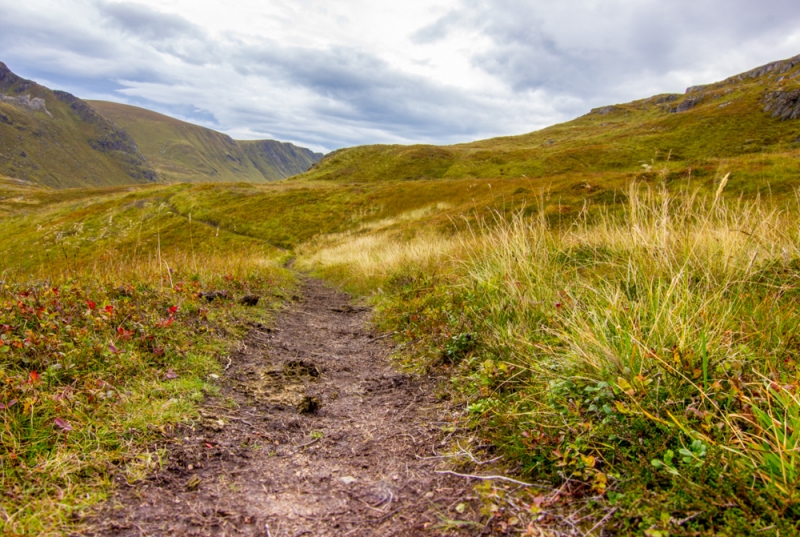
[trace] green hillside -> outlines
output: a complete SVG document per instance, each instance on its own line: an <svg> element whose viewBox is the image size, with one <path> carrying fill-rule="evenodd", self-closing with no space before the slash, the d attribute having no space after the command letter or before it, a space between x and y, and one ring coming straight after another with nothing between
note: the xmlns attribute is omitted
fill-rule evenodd
<svg viewBox="0 0 800 537"><path fill-rule="evenodd" d="M689 88L685 94L664 94L624 104L602 107L576 119L531 133L450 146L410 146L388 145L365 146L339 150L328 155L303 177L309 180L364 182L390 179L493 178L523 177L538 179L570 174L626 174L647 171L655 164L669 160L672 168L690 170L695 177L712 176L719 166L735 161L747 162L764 155L795 154L800 146L800 123L794 121L800 114L800 56L769 64L715 84ZM744 164L745 172L750 173L763 166ZM794 158L784 162L795 170Z"/></svg>
<svg viewBox="0 0 800 537"><path fill-rule="evenodd" d="M304 172L323 155L292 144L269 140L239 142L222 133L175 119L143 108L104 101L90 101L92 106L107 118L126 130L140 146L142 152L156 169L162 180L172 182L261 182L281 179Z"/></svg>
<svg viewBox="0 0 800 537"><path fill-rule="evenodd" d="M128 134L97 113L85 102L66 92L52 91L31 81L16 76L4 64L0 62L0 174L55 188L140 183L149 183L155 180L155 173Z"/></svg>

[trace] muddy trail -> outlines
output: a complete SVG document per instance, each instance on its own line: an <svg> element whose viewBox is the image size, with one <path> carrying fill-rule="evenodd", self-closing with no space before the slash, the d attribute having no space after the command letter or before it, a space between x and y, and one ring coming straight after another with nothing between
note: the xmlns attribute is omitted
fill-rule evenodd
<svg viewBox="0 0 800 537"><path fill-rule="evenodd" d="M100 536L193 535L295 537L302 535L325 536L478 535L484 530L469 479L440 473L447 461L435 455L448 442L444 431L454 415L437 396L436 380L399 373L386 359L391 349L387 341L368 329L369 308L353 306L348 296L334 291L315 280L305 280L302 297L288 305L270 326L256 325L236 353L231 354L219 396L208 398L202 405L200 422L178 428L164 443L168 458L154 477L130 486L121 478L116 492L92 523L91 534Z"/></svg>

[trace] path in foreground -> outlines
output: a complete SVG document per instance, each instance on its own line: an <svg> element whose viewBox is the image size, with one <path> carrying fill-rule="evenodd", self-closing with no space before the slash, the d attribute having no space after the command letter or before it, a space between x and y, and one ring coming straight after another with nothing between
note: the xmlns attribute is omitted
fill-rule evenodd
<svg viewBox="0 0 800 537"><path fill-rule="evenodd" d="M129 487L123 484L95 521L95 535L155 535L366 536L475 534L480 526L463 523L476 518L469 484L461 478L435 473L441 460L431 456L443 439L442 430L447 418L445 407L436 399L434 381L398 373L385 359L390 349L367 330L368 309L351 306L348 297L310 279L305 286L303 298L282 312L273 327L254 327L241 351L232 354L221 395L204 403L202 423L180 429L167 444L168 460L154 478ZM449 531L441 521L461 519L461 533Z"/></svg>

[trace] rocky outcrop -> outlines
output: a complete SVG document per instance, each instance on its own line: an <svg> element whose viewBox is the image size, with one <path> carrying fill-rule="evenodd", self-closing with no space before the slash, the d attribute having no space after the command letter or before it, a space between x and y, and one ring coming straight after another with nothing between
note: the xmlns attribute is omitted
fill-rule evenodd
<svg viewBox="0 0 800 537"><path fill-rule="evenodd" d="M591 113L596 114L603 115L607 115L613 112L620 110L618 107L614 106L603 106L605 107L596 108L591 110Z"/></svg>
<svg viewBox="0 0 800 537"><path fill-rule="evenodd" d="M65 104L85 122L96 126L101 136L89 140L89 144L94 150L104 152L118 152L124 154L117 157L126 164L128 175L134 179L152 182L156 180L157 174L150 166L133 139L127 132L95 111L88 103L67 92L56 90L52 91L57 99Z"/></svg>
<svg viewBox="0 0 800 537"><path fill-rule="evenodd" d="M653 104L657 104L656 105L669 103L678 100L679 96L678 94L666 94L668 95L663 95L656 97L652 99Z"/></svg>
<svg viewBox="0 0 800 537"><path fill-rule="evenodd" d="M697 96L693 96L687 97L676 107L670 110L671 113L679 113L687 111L693 108L703 100L704 95L699 95Z"/></svg>
<svg viewBox="0 0 800 537"><path fill-rule="evenodd" d="M30 94L22 96L9 96L0 94L0 102L3 102L34 111L41 111L52 118L52 114L47 110L45 100L37 97L31 98Z"/></svg>
<svg viewBox="0 0 800 537"><path fill-rule="evenodd" d="M796 119L800 118L800 89L782 90L770 92L766 94L764 100L765 104L764 111L771 114L771 117L783 120Z"/></svg>
<svg viewBox="0 0 800 537"><path fill-rule="evenodd" d="M309 149L296 146L292 144L273 140L258 140L254 141L239 141L246 155L267 180L273 180L280 179L303 173L322 158L322 153L315 153Z"/></svg>

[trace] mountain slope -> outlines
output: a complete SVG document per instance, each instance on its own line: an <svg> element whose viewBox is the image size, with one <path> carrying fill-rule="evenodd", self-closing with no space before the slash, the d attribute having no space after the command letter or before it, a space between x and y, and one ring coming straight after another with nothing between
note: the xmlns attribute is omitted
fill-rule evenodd
<svg viewBox="0 0 800 537"><path fill-rule="evenodd" d="M618 105L602 107L574 120L524 135L498 138L451 146L364 146L336 151L328 155L301 178L315 180L377 181L384 179L542 177L575 173L639 172L658 162L670 161L671 165L690 167L701 173L708 167L718 166L721 159L745 159L749 156L797 150L800 139L800 122L791 121L800 116L800 62L799 56L766 65L718 83L690 88L683 95L667 94Z"/></svg>
<svg viewBox="0 0 800 537"><path fill-rule="evenodd" d="M0 62L0 174L55 188L154 182L156 176L133 140L127 133L97 113L85 102L66 92L51 90L33 82L19 77L10 71L6 65Z"/></svg>
<svg viewBox="0 0 800 537"><path fill-rule="evenodd" d="M272 140L254 140L250 141L237 141L253 164L267 180L276 180L303 173L323 157L322 153L315 153L308 149L296 146L290 143L285 143Z"/></svg>
<svg viewBox="0 0 800 537"><path fill-rule="evenodd" d="M93 107L106 117L127 131L139 145L143 153L156 169L163 180L185 182L215 181L238 182L261 182L285 178L305 171L323 156L293 145L270 140L238 142L226 135L210 129L178 120L152 111L133 106L103 101L90 101Z"/></svg>

